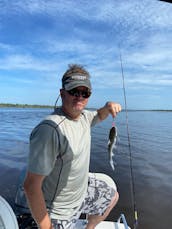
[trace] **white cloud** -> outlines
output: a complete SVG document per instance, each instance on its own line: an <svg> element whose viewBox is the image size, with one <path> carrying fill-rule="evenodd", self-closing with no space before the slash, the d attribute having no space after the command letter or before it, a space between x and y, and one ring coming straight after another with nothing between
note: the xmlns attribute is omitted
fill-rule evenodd
<svg viewBox="0 0 172 229"><path fill-rule="evenodd" d="M161 2L154 0L125 0L121 1L115 0L101 0L99 1L93 0L90 5L90 1L80 0L75 1L73 0L53 0L49 1L45 0L22 0L9 1L1 0L1 14L9 13L14 14L22 13L26 12L30 14L36 14L38 13L47 14L53 17L57 17L59 13L60 14L65 16L68 15L76 17L79 19L94 20L108 22L114 22L123 21L128 24L142 22L142 26L146 25L154 25L156 24L160 26L168 24L170 20L169 15L172 19L172 15L170 13L172 8L169 4L165 4Z"/></svg>
<svg viewBox="0 0 172 229"><path fill-rule="evenodd" d="M47 61L34 58L33 56L25 55L15 54L17 55L10 55L5 58L1 59L0 60L0 69L5 70L14 70L18 69L23 70L27 70L44 71L50 71L55 70L55 68L54 63L52 63L47 60Z"/></svg>

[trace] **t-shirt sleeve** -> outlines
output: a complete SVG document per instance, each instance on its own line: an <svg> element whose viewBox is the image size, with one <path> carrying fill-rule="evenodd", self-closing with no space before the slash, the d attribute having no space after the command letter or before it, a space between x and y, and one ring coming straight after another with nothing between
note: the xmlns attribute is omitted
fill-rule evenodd
<svg viewBox="0 0 172 229"><path fill-rule="evenodd" d="M58 135L57 131L53 126L46 124L43 123L39 125L32 131L30 138L30 150L29 154L28 171L38 174L43 175L48 175L52 170L54 166L57 157L59 153L59 146Z"/></svg>

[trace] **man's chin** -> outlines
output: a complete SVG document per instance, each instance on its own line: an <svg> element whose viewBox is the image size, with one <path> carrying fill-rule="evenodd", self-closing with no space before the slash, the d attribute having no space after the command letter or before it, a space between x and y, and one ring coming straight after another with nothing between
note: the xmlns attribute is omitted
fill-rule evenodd
<svg viewBox="0 0 172 229"><path fill-rule="evenodd" d="M74 106L74 110L80 112L78 111L82 111L84 109L84 105L79 103Z"/></svg>

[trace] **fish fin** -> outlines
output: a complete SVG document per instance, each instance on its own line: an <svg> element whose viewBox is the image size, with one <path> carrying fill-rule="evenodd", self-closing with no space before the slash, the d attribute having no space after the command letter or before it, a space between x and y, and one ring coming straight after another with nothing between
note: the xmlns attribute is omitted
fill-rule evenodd
<svg viewBox="0 0 172 229"><path fill-rule="evenodd" d="M110 164L113 171L115 170L114 164L112 159L111 161L110 159Z"/></svg>
<svg viewBox="0 0 172 229"><path fill-rule="evenodd" d="M117 149L117 145L115 144L113 144L112 150Z"/></svg>
<svg viewBox="0 0 172 229"><path fill-rule="evenodd" d="M113 149L116 149L118 147L115 145L113 145Z"/></svg>

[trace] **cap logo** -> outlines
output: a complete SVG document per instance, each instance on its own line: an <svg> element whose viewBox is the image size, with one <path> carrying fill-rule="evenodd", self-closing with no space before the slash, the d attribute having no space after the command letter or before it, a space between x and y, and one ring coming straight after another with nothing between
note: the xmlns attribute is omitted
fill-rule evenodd
<svg viewBox="0 0 172 229"><path fill-rule="evenodd" d="M86 80L88 78L84 75L74 75L70 77L74 80Z"/></svg>

